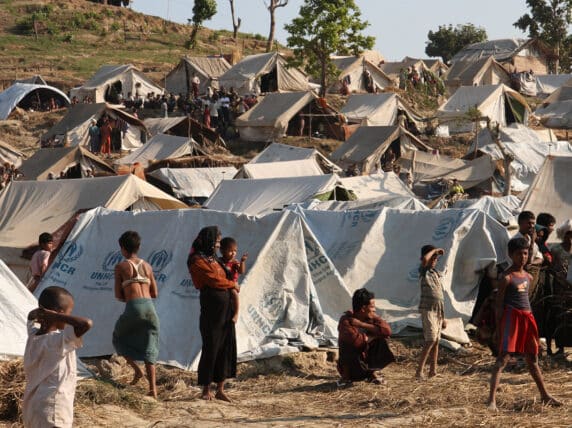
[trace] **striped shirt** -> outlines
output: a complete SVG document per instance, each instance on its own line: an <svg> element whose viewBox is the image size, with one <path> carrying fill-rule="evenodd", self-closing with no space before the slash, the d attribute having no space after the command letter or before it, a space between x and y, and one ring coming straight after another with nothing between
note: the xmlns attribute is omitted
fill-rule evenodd
<svg viewBox="0 0 572 428"><path fill-rule="evenodd" d="M421 292L419 307L419 311L433 311L438 312L442 317L444 314L444 302L443 287L441 279L441 275L436 269L426 268L421 266L419 269L419 275L420 273L419 281Z"/></svg>

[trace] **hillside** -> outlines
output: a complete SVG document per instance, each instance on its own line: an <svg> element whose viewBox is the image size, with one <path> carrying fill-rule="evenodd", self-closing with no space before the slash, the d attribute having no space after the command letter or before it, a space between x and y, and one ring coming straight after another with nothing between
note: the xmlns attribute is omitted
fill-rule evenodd
<svg viewBox="0 0 572 428"><path fill-rule="evenodd" d="M237 47L230 32L204 29L199 32L197 46L192 51L184 48L192 27L135 12L130 9L103 5L81 0L55 1L5 0L0 2L0 85L7 86L14 79L40 74L51 84L66 90L85 81L103 64L133 63L159 83L183 55L234 54L240 56L264 51L265 41L262 36L240 35Z"/></svg>

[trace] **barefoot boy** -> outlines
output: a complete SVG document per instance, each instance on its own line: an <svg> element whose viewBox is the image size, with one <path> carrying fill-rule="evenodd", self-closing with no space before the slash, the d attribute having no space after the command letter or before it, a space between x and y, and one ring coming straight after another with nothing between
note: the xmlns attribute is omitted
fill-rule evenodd
<svg viewBox="0 0 572 428"><path fill-rule="evenodd" d="M26 386L23 398L23 419L25 427L73 427L73 407L76 384L76 349L82 346L82 336L92 327L92 321L86 318L71 315L74 305L73 297L66 289L59 287L48 287L42 291L39 300L39 307L28 314L28 339L26 345L24 359L24 368L26 379ZM35 327L36 322L41 328Z"/></svg>
<svg viewBox="0 0 572 428"><path fill-rule="evenodd" d="M439 342L441 335L441 330L446 327L446 322L444 318L444 304L443 287L440 273L435 268L437 264L439 257L444 254L444 250L430 245L424 245L421 250L421 264L419 270L420 277L419 282L421 290L421 294L419 306L419 310L421 314L423 333L425 343L420 357L419 364L416 374L417 379L425 379L424 368L428 358L430 358L429 378L436 375Z"/></svg>
<svg viewBox="0 0 572 428"><path fill-rule="evenodd" d="M220 245L220 251L222 256L222 260L227 274L227 279L237 282L240 275L244 274L246 270L246 261L248 257L248 252L242 255L240 262L235 259L238 249L237 243L235 239L230 237L226 237L221 240ZM238 319L239 303L239 291L236 287L231 290L232 294L232 304L233 314L232 321L236 324Z"/></svg>
<svg viewBox="0 0 572 428"><path fill-rule="evenodd" d="M554 398L547 392L538 363L538 357L539 339L537 326L531 311L528 294L529 288L532 281L532 276L524 270L529 260L530 243L524 238L512 238L508 244L508 252L513 264L508 270L504 272L503 277L499 282L495 312L497 325L498 357L492 372L488 405L489 409L496 411L496 393L499 385L501 373L510 358L510 354L524 354L531 375L540 391L542 402L549 405L560 406L560 402Z"/></svg>

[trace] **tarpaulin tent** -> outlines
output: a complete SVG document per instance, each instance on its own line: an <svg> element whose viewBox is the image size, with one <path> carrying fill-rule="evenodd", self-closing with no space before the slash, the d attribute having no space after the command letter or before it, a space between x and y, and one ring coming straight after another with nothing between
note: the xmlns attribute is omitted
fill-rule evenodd
<svg viewBox="0 0 572 428"><path fill-rule="evenodd" d="M352 191L357 196L358 200L364 199L368 199L395 194L404 196L417 197L394 172L379 172L374 174L351 177L345 177L340 179L343 186L347 189Z"/></svg>
<svg viewBox="0 0 572 428"><path fill-rule="evenodd" d="M146 97L148 93L161 94L165 91L134 66L130 64L123 65L105 65L99 68L95 74L86 82L81 87L73 88L70 92L71 97L76 97L81 101L87 96L91 97L92 102L98 103L109 102L113 103L119 101L113 98L120 94L124 99L128 99L130 95L134 96L138 95L142 97Z"/></svg>
<svg viewBox="0 0 572 428"><path fill-rule="evenodd" d="M511 81L509 72L499 63L492 57L486 57L476 61L457 61L453 63L443 78L449 94L453 94L460 86L475 86L503 84L510 85Z"/></svg>
<svg viewBox="0 0 572 428"><path fill-rule="evenodd" d="M11 113L17 106L26 109L41 109L53 97L58 107L65 107L70 105L70 101L66 94L53 86L24 83L16 83L0 93L0 120L4 120L8 118Z"/></svg>
<svg viewBox="0 0 572 428"><path fill-rule="evenodd" d="M485 196L478 199L461 199L455 202L452 208L461 208L465 209L470 208L477 209L484 212L491 217L504 224L516 224L516 217L522 209L521 206L521 200L517 197L513 195L510 195L501 197Z"/></svg>
<svg viewBox="0 0 572 428"><path fill-rule="evenodd" d="M122 165L139 163L142 167L146 168L151 162L168 159L174 159L193 154L204 154L199 148L197 143L190 138L174 136L165 134L157 134L141 147L133 151L129 154L117 160L117 163Z"/></svg>
<svg viewBox="0 0 572 428"><path fill-rule="evenodd" d="M194 56L193 57L185 56L174 69L169 72L165 78L165 85L168 92L185 95L192 91L192 78L196 75L199 79L199 93L202 94L206 93L208 87L211 86L218 88L218 78L232 67L223 56L202 57Z"/></svg>
<svg viewBox="0 0 572 428"><path fill-rule="evenodd" d="M332 62L339 71L338 77L335 83L333 83L327 91L332 92L339 93L344 79L347 82L349 93L361 93L368 92L365 81L364 76L365 71L369 72L375 87L381 90L387 87L394 86L392 79L383 71L377 66L383 59L380 54L370 51L362 53L358 56L335 56L331 58Z"/></svg>
<svg viewBox="0 0 572 428"><path fill-rule="evenodd" d="M282 210L285 206L296 203L304 202L324 193L334 192L339 180L338 176L334 174L303 177L290 177L259 179L247 179L223 180L205 203L204 207L214 210L233 212L254 215L266 214L275 211Z"/></svg>
<svg viewBox="0 0 572 428"><path fill-rule="evenodd" d="M430 150L430 147L427 146L413 135L400 126L370 126L366 127L362 126L355 131L350 138L329 156L332 160L345 169L349 167L357 166L362 174L371 174L381 169L381 158L390 147L398 158L411 151L424 150Z"/></svg>
<svg viewBox="0 0 572 428"><path fill-rule="evenodd" d="M22 162L25 157L24 154L10 145L0 140L0 162L2 165L6 163L13 164L17 168L21 167Z"/></svg>
<svg viewBox="0 0 572 428"><path fill-rule="evenodd" d="M438 132L448 133L469 132L474 130L474 123L466 116L470 109L477 108L481 114L481 117L489 120L493 125L497 124L501 126L516 122L527 124L530 108L525 100L520 94L503 84L497 85L488 85L473 87L460 87L445 104L438 109L437 114L440 124ZM487 125L484 119L480 123L481 128Z"/></svg>
<svg viewBox="0 0 572 428"><path fill-rule="evenodd" d="M537 215L542 212L551 213L556 219L556 225L558 226L566 220L572 218L572 155L570 156L548 156L545 160L533 183L532 183L523 202L523 209L531 211ZM551 239L556 239L553 235Z"/></svg>
<svg viewBox="0 0 572 428"><path fill-rule="evenodd" d="M208 198L221 181L232 179L237 172L236 168L231 166L227 167L199 168L162 168L149 173L150 176L161 181L169 186L173 194L178 198Z"/></svg>
<svg viewBox="0 0 572 428"><path fill-rule="evenodd" d="M548 74L544 75L534 75L536 83L536 93L531 95L541 97L548 97L568 82L572 78L572 74Z"/></svg>
<svg viewBox="0 0 572 428"><path fill-rule="evenodd" d="M430 209L416 197L412 196L407 196L396 194L388 194L383 196L379 196L367 199L360 199L353 201L320 201L314 200L304 204L301 204L305 209L331 211L362 210L370 210L384 208L406 209L415 211L422 210L428 210Z"/></svg>
<svg viewBox="0 0 572 428"><path fill-rule="evenodd" d="M50 173L54 175L54 178L58 178L61 172L67 173L71 169L75 169L74 178L86 177L88 168L96 175L100 174L107 175L115 175L114 169L101 159L79 145L74 147L44 148L36 151L31 157L23 162L20 169L23 175L23 180L47 180Z"/></svg>
<svg viewBox="0 0 572 428"><path fill-rule="evenodd" d="M233 88L239 95L267 93L270 92L284 92L307 91L312 89L307 77L303 72L296 68L292 67L288 67L286 58L277 52L266 53L251 55L246 57L233 66L218 79L219 86L228 89Z"/></svg>
<svg viewBox="0 0 572 428"><path fill-rule="evenodd" d="M234 178L249 178L253 179L266 178L293 177L322 175L324 173L315 159L305 159L303 160L295 160L275 162L259 163L249 163L242 166Z"/></svg>
<svg viewBox="0 0 572 428"><path fill-rule="evenodd" d="M36 243L41 232L54 232L68 221L78 210L94 208L100 206L115 210L131 209L136 211L187 208L185 204L135 176L131 175L71 180L26 181L13 181L0 194L0 256L14 271L23 280L28 269L28 261L20 258L21 250Z"/></svg>
<svg viewBox="0 0 572 428"><path fill-rule="evenodd" d="M61 142L67 139L67 143L74 146L79 145L85 146L89 144L90 139L89 134L89 129L92 120L98 120L104 116L107 116L112 119L122 119L127 125L127 130L122 137L122 150L132 150L142 146L141 134L147 132L145 126L142 121L120 109L111 106L105 103L91 104L82 104L71 105L65 116L41 137L41 141L47 141L51 139L57 139Z"/></svg>
<svg viewBox="0 0 572 428"><path fill-rule="evenodd" d="M314 148L292 146L275 142L270 144L253 158L251 160L248 164L298 160L315 159L320 165L323 171L327 173L341 171L341 169Z"/></svg>
<svg viewBox="0 0 572 428"><path fill-rule="evenodd" d="M376 305L381 316L390 322L395 334L410 326L420 328L418 273L420 245L430 243L446 250L437 267L443 272L446 317L468 320L472 313L483 268L504 257L509 236L504 227L478 210L416 211L387 209L345 212L335 211L288 211L257 217L201 210L188 210L147 213L111 212L100 208L82 215L36 292L55 282L71 291L75 298L75 311L94 320L94 325L78 353L81 357L113 354L111 331L124 305L113 297L114 265L122 259L116 239L127 229L137 230L142 236L140 256L152 265L159 287L159 295L155 304L161 324L159 362L196 370L201 344L199 329L199 294L189 276L186 261L190 245L202 227L217 224L225 236L233 236L249 254L249 268L241 284L241 309L236 327L239 360L261 358L298 349L291 345L335 345L337 341L337 325L340 315L351 306L351 294L364 286L377 294Z"/></svg>
<svg viewBox="0 0 572 428"><path fill-rule="evenodd" d="M409 121L413 122L417 128L422 127L421 122L421 118L408 107L396 94L390 93L382 93L380 94L354 94L350 96L345 104L340 111L350 123L356 123L365 126L384 126L397 125L399 113L403 113Z"/></svg>

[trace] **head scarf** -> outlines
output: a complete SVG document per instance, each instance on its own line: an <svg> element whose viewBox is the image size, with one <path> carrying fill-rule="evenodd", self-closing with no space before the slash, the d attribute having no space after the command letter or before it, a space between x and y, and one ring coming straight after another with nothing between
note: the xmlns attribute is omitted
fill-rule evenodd
<svg viewBox="0 0 572 428"><path fill-rule="evenodd" d="M565 236L568 232L572 231L572 219L568 219L557 228L556 232L559 239L563 240Z"/></svg>
<svg viewBox="0 0 572 428"><path fill-rule="evenodd" d="M192 247L192 252L201 255L208 257L212 257L215 256L215 246L217 238L220 234L218 226L209 226L202 229L201 230L198 235L193 242Z"/></svg>

